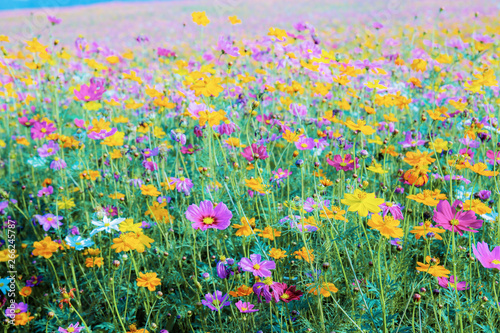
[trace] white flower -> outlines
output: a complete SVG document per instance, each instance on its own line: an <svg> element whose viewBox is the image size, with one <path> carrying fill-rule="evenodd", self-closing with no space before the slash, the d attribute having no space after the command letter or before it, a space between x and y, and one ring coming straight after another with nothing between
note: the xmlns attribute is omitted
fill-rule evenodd
<svg viewBox="0 0 500 333"><path fill-rule="evenodd" d="M92 225L93 224L98 227L96 228L91 232L90 236L92 236L102 231L106 231L106 232L111 234L112 230L119 231L119 224L125 220L125 218L119 218L112 220L108 217L104 216L102 221L92 221Z"/></svg>

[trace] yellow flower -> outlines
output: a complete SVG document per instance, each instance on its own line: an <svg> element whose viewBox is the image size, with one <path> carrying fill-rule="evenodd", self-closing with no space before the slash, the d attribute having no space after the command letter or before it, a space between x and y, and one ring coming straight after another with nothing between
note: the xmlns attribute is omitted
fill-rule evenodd
<svg viewBox="0 0 500 333"><path fill-rule="evenodd" d="M249 180L245 179L245 185L255 191L262 194L269 193L269 190L266 190L267 185L262 184L262 180L261 178L255 179L257 178L252 178Z"/></svg>
<svg viewBox="0 0 500 333"><path fill-rule="evenodd" d="M151 185L141 185L140 189L142 194L145 195L156 197L162 194L159 192L155 186L150 184Z"/></svg>
<svg viewBox="0 0 500 333"><path fill-rule="evenodd" d="M235 25L236 24L240 24L243 22L236 16L229 16L228 18L231 23L231 24Z"/></svg>
<svg viewBox="0 0 500 333"><path fill-rule="evenodd" d="M69 198L63 197L60 199L62 200L57 202L58 209L62 210L65 209L70 209L76 206L73 198Z"/></svg>
<svg viewBox="0 0 500 333"><path fill-rule="evenodd" d="M137 282L137 286L141 287L145 287L149 289L151 291L155 291L156 287L156 286L161 285L161 280L157 277L157 273L152 272L148 273L145 273L139 272L139 276L136 280Z"/></svg>
<svg viewBox="0 0 500 333"><path fill-rule="evenodd" d="M438 138L433 141L435 142L429 142L429 148L434 150L438 153L449 150L448 149L448 142L440 138Z"/></svg>
<svg viewBox="0 0 500 333"><path fill-rule="evenodd" d="M343 124L349 128L354 131L359 131L366 135L370 135L376 132L376 130L371 127L366 125L366 121L362 120L358 120L355 124L352 120L348 120Z"/></svg>
<svg viewBox="0 0 500 333"><path fill-rule="evenodd" d="M192 19L194 23L205 26L209 24L210 22L211 21L207 18L206 13L205 11L201 12L193 12L192 15Z"/></svg>
<svg viewBox="0 0 500 333"><path fill-rule="evenodd" d="M36 256L42 256L47 259L51 257L54 252L56 252L59 248L59 244L51 240L51 237L47 236L42 241L38 242L34 242L33 246L35 247L35 250L33 250L33 255Z"/></svg>
<svg viewBox="0 0 500 333"><path fill-rule="evenodd" d="M119 226L120 231L124 233L127 232L142 232L141 225L142 227L142 223L138 223L134 224L134 222L132 218L125 219Z"/></svg>
<svg viewBox="0 0 500 333"><path fill-rule="evenodd" d="M236 229L239 229L235 232L236 236L249 236L253 233L252 228L255 227L255 218L251 218L249 221L246 217L242 217L241 220L241 225L237 224L233 224L232 227Z"/></svg>
<svg viewBox="0 0 500 333"><path fill-rule="evenodd" d="M256 231L260 232L259 236L272 240L274 240L276 236L277 237L281 236L281 232L271 227L265 227L265 229L263 230L256 229L255 231Z"/></svg>
<svg viewBox="0 0 500 333"><path fill-rule="evenodd" d="M367 170L369 170L376 173L383 174L388 173L388 171L384 169L380 163L374 163L374 165L367 168Z"/></svg>
<svg viewBox="0 0 500 333"><path fill-rule="evenodd" d="M357 188L353 194L346 193L344 197L340 202L348 206L349 206L348 211L357 212L360 216L365 217L368 215L368 212L377 213L381 211L379 205L383 204L385 199L377 198L375 197L375 193L367 193L358 189Z"/></svg>

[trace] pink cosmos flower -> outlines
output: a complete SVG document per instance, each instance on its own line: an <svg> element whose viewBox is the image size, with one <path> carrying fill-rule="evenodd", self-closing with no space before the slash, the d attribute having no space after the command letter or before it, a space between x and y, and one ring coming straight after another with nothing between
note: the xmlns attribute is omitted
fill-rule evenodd
<svg viewBox="0 0 500 333"><path fill-rule="evenodd" d="M403 214L402 213L402 208L403 208L399 203L393 202L386 202L378 206L382 209L384 218L388 213L391 213L395 220L403 220L404 218Z"/></svg>
<svg viewBox="0 0 500 333"><path fill-rule="evenodd" d="M500 270L500 246L495 247L491 252L487 243L483 242L479 242L476 246L472 245L473 252L475 256L481 263L485 268L492 268Z"/></svg>
<svg viewBox="0 0 500 333"><path fill-rule="evenodd" d="M81 85L80 90L75 90L74 93L79 100L87 102L92 101L96 101L101 99L103 94L107 90L104 87L104 80L100 80L92 78L89 85Z"/></svg>
<svg viewBox="0 0 500 333"><path fill-rule="evenodd" d="M194 204L189 206L185 214L187 219L192 222L192 228L197 229L206 230L212 228L223 230L227 228L230 224L230 221L233 216L231 212L224 203L220 202L214 208L214 204L208 200L206 201L202 201L199 206Z"/></svg>
<svg viewBox="0 0 500 333"><path fill-rule="evenodd" d="M434 213L433 220L440 226L447 230L460 233L458 234L462 236L464 231L473 232L479 232L473 229L481 228L483 221L476 219L476 215L474 211L467 211L461 210L462 206L462 202L460 200L456 200L451 207L447 199L439 202Z"/></svg>
<svg viewBox="0 0 500 333"><path fill-rule="evenodd" d="M183 177L179 178L173 178L172 176L171 180L170 185L176 184L175 185L178 192L183 192L186 196L190 196L190 192L194 185L193 185L192 181L188 178Z"/></svg>
<svg viewBox="0 0 500 333"><path fill-rule="evenodd" d="M48 124L45 120L41 122L35 122L32 128L31 129L31 135L32 139L40 139L56 131L56 126L52 123Z"/></svg>
<svg viewBox="0 0 500 333"><path fill-rule="evenodd" d="M259 159L263 160L269 157L266 150L266 146L262 145L258 147L255 143L245 148L241 155L245 158L250 162L252 162L255 158L255 160Z"/></svg>
<svg viewBox="0 0 500 333"><path fill-rule="evenodd" d="M48 143L37 149L37 153L38 152L40 157L48 157L56 154L59 150L60 149L58 144L53 141L49 141Z"/></svg>
<svg viewBox="0 0 500 333"><path fill-rule="evenodd" d="M301 137L300 137L298 141L295 142L295 145L298 150L311 150L314 148L315 144L315 142L313 138L307 138L303 136Z"/></svg>
<svg viewBox="0 0 500 333"><path fill-rule="evenodd" d="M259 309L254 309L255 305L254 305L249 302L244 302L240 300L236 303L235 304L238 309L240 312L241 313L250 313L259 311Z"/></svg>
<svg viewBox="0 0 500 333"><path fill-rule="evenodd" d="M451 275L449 279L445 277L438 277L438 284L442 287L446 289L451 289L464 290L469 289L466 282L465 281L459 282L457 283L455 280L455 276Z"/></svg>
<svg viewBox="0 0 500 333"><path fill-rule="evenodd" d="M59 327L58 332L61 333L79 333L83 331L85 327L80 325L78 321L76 324L70 324L70 326L66 329Z"/></svg>
<svg viewBox="0 0 500 333"><path fill-rule="evenodd" d="M327 159L327 163L332 166L338 171L342 170L345 171L349 171L354 169L354 160L352 160L352 156L350 154L346 154L344 158L341 157L341 155L335 155L333 161L328 158ZM356 164L356 168L359 168L358 159L357 157L355 160Z"/></svg>
<svg viewBox="0 0 500 333"><path fill-rule="evenodd" d="M500 164L500 151L496 152L492 151L493 150L489 150L486 152L486 156L487 156L489 160L488 161L489 164L494 165L495 163Z"/></svg>
<svg viewBox="0 0 500 333"><path fill-rule="evenodd" d="M261 261L261 255L257 254L250 255L250 259L246 258L242 258L239 265L243 271L252 272L255 276L266 277L271 277L271 270L275 269L276 265L274 261Z"/></svg>
<svg viewBox="0 0 500 333"><path fill-rule="evenodd" d="M35 215L35 217L46 232L47 231L51 228L58 229L61 225L62 227L63 223L59 221L63 219L63 217L62 216L58 216L51 214L46 214L42 216L40 215Z"/></svg>

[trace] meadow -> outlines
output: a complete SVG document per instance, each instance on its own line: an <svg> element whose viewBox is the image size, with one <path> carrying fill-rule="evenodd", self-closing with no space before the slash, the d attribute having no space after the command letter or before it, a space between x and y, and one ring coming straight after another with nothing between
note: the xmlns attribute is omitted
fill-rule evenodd
<svg viewBox="0 0 500 333"><path fill-rule="evenodd" d="M500 8L489 2L442 1L374 3L375 9L360 0L348 5L331 1L267 1L219 0L154 2L0 12L0 217L0 310L4 332L115 332L138 333L211 332L499 332L500 320L499 134L500 90L496 75L499 71Z"/></svg>

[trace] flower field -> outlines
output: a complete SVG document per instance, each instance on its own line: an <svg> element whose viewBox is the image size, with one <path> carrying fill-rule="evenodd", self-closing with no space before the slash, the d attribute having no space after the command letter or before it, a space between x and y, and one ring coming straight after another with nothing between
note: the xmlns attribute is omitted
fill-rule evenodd
<svg viewBox="0 0 500 333"><path fill-rule="evenodd" d="M3 224L0 239L0 294L1 318L4 332L161 332L497 332L500 326L499 121L499 76L500 10L493 3L435 2L379 4L382 9L374 12L362 0L348 6L330 1L221 1L207 2L156 2L136 4L109 4L54 10L29 17L29 11L0 12L0 209Z"/></svg>

